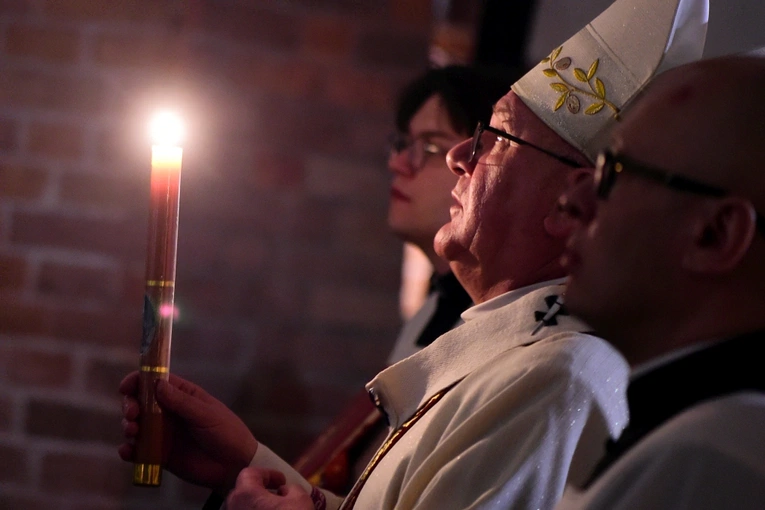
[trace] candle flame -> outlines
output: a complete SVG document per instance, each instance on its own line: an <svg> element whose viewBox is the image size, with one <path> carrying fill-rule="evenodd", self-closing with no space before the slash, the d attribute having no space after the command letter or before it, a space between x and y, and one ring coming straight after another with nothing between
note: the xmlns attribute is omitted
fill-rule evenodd
<svg viewBox="0 0 765 510"><path fill-rule="evenodd" d="M157 145L168 146L179 146L183 140L185 133L185 126L180 116L170 111L160 111L154 115L150 123L150 133L153 143Z"/></svg>

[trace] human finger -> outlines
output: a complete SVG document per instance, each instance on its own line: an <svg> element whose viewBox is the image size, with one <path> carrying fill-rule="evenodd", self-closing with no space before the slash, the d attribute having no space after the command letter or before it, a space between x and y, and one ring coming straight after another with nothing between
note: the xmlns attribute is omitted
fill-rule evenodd
<svg viewBox="0 0 765 510"><path fill-rule="evenodd" d="M123 378L118 387L119 394L127 395L135 395L138 393L139 375L139 371L133 371Z"/></svg>
<svg viewBox="0 0 765 510"><path fill-rule="evenodd" d="M124 443L118 447L118 453L121 459L125 461L133 461L135 452L133 444Z"/></svg>
<svg viewBox="0 0 765 510"><path fill-rule="evenodd" d="M164 380L160 380L157 384L155 395L161 407L166 410L171 412L192 423L205 423L211 419L209 406L206 403L195 396Z"/></svg>
<svg viewBox="0 0 765 510"><path fill-rule="evenodd" d="M254 487L261 487L270 490L275 490L282 486L286 483L286 476L281 472L276 470L252 467L247 467L240 472L237 478L237 487L241 487L247 489Z"/></svg>
<svg viewBox="0 0 765 510"><path fill-rule="evenodd" d="M123 397L122 408L122 414L124 419L131 421L135 421L140 413L140 408L137 400L127 395Z"/></svg>

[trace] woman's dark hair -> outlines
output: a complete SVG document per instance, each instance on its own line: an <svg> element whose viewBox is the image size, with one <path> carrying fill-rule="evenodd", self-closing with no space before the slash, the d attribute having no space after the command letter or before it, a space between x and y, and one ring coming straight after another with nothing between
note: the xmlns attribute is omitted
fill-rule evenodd
<svg viewBox="0 0 765 510"><path fill-rule="evenodd" d="M398 130L404 133L408 132L410 121L423 104L432 96L437 95L441 98L449 116L453 128L460 133L469 135L479 121L488 123L492 113L492 106L509 91L511 85L522 75L518 70L502 68L488 68L461 66L450 66L431 69L405 87L399 97L395 123Z"/></svg>

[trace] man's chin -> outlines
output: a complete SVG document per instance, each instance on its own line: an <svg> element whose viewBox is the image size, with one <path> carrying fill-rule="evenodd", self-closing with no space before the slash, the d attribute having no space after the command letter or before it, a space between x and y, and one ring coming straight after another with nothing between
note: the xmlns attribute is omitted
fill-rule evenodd
<svg viewBox="0 0 765 510"><path fill-rule="evenodd" d="M452 223L446 223L437 233L434 239L434 248L437 255L443 259L451 262L459 259L466 249L459 241L454 232Z"/></svg>

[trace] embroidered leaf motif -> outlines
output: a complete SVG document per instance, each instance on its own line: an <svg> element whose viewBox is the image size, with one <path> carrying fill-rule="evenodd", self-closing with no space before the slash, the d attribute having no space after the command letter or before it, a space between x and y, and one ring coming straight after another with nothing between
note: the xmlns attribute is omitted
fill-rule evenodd
<svg viewBox="0 0 765 510"><path fill-rule="evenodd" d="M574 74L577 80L581 81L582 82L587 82L588 80L586 73L582 69L578 68L577 68L575 69L574 70Z"/></svg>
<svg viewBox="0 0 765 510"><path fill-rule="evenodd" d="M596 78L595 81L595 91L599 98L605 99L606 95L606 92L605 87L603 83L600 78Z"/></svg>
<svg viewBox="0 0 765 510"><path fill-rule="evenodd" d="M550 87L559 92L560 92L564 93L569 91L569 90L568 86L563 83L557 82L550 84Z"/></svg>
<svg viewBox="0 0 765 510"><path fill-rule="evenodd" d="M562 50L562 46L561 46L557 48L551 53L550 58L553 62L558 57Z"/></svg>
<svg viewBox="0 0 765 510"><path fill-rule="evenodd" d="M554 111L556 111L561 108L566 101L567 95L568 94L564 94L559 97L559 98L554 107Z"/></svg>
<svg viewBox="0 0 765 510"><path fill-rule="evenodd" d="M543 66L542 71L546 77L558 79L549 86L560 94L554 106L554 111L558 111L565 104L569 112L576 114L583 110L582 98L590 104L584 110L585 115L595 115L607 107L614 111L614 118L619 119L620 108L606 98L606 88L602 80L596 76L599 66L599 57L594 60L586 72L581 68L574 68L572 73L576 81L586 84L580 86L566 76L564 72L571 68L573 62L572 58L567 56L557 60L564 46L560 46L551 52L550 56L540 62L548 66Z"/></svg>
<svg viewBox="0 0 765 510"><path fill-rule="evenodd" d="M584 113L587 115L593 115L599 112L600 111L605 107L605 103L601 102L602 103L595 103L591 105L586 109Z"/></svg>
<svg viewBox="0 0 765 510"><path fill-rule="evenodd" d="M550 61L550 59L551 58L547 57L543 59L539 62L542 63L546 63Z"/></svg>
<svg viewBox="0 0 765 510"><path fill-rule="evenodd" d="M581 103L579 98L573 94L569 94L566 103L567 108L571 113L575 114L580 111Z"/></svg>
<svg viewBox="0 0 765 510"><path fill-rule="evenodd" d="M571 58L569 57L565 57L555 62L554 67L556 69L560 71L565 70L569 68L572 62Z"/></svg>
<svg viewBox="0 0 765 510"><path fill-rule="evenodd" d="M592 64L589 69L587 73L587 80L589 81L595 74L597 70L599 62L599 59L596 59Z"/></svg>

